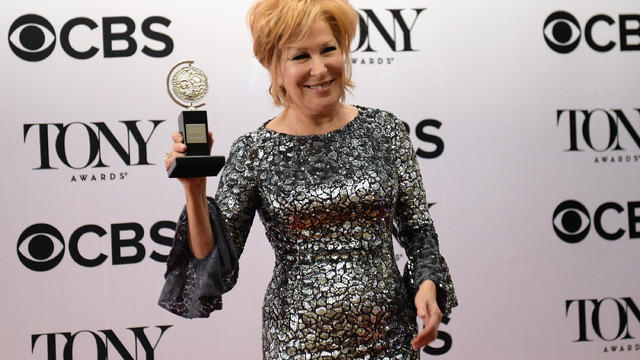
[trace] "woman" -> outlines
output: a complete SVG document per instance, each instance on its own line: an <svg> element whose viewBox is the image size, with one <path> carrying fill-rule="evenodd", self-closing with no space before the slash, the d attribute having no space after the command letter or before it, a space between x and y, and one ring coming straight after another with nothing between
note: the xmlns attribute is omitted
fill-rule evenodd
<svg viewBox="0 0 640 360"><path fill-rule="evenodd" d="M205 179L181 179L188 202L179 221L159 304L168 310L185 317L207 317L211 311L222 308L221 295L234 285L237 277L237 257L241 254L256 211L260 216L276 256L274 275L265 294L263 310L263 353L265 359L416 359L420 356L416 350L435 339L439 322L457 303L447 265L440 254L413 148L402 122L387 111L344 105L345 90L351 86L349 60L350 43L356 30L357 13L345 0L263 0L255 3L249 13L249 22L254 40L254 54L271 74L272 83L270 91L275 103L284 107L278 116L235 141L222 174L215 199L206 198ZM392 231L406 251L409 260L403 281L396 265L392 244ZM182 156L186 148L179 133L173 133L174 143L166 163L167 168L176 156ZM416 335L416 310L426 327Z"/></svg>

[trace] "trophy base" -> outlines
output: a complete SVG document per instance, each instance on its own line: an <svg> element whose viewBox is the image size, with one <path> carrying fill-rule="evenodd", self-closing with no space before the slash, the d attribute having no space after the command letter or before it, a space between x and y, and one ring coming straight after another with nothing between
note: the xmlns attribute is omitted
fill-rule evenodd
<svg viewBox="0 0 640 360"><path fill-rule="evenodd" d="M182 178L203 177L216 176L220 171L224 165L225 161L225 156L184 156L175 158L168 170L168 178Z"/></svg>

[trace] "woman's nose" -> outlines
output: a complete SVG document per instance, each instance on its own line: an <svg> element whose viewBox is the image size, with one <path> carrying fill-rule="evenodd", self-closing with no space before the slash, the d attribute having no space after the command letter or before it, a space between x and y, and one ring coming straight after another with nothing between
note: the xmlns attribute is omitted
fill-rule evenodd
<svg viewBox="0 0 640 360"><path fill-rule="evenodd" d="M323 60L321 56L312 56L311 61L311 69L310 74L313 76L320 76L324 75L327 71L327 68L324 59Z"/></svg>

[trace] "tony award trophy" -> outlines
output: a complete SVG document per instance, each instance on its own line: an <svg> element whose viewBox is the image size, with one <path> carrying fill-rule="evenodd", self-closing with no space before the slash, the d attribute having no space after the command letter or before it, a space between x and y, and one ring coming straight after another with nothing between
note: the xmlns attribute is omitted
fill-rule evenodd
<svg viewBox="0 0 640 360"><path fill-rule="evenodd" d="M184 61L175 65L170 71L167 77L167 90L172 100L179 105L187 109L182 111L178 119L179 130L183 136L184 143L187 147L185 156L175 158L168 170L168 177L173 178L181 178L211 176L217 175L224 164L225 160L224 156L210 156L210 147L208 133L207 115L205 110L196 110L206 103L194 104L203 98L208 93L208 82L205 73L193 65L193 61ZM177 97L186 103L178 101Z"/></svg>

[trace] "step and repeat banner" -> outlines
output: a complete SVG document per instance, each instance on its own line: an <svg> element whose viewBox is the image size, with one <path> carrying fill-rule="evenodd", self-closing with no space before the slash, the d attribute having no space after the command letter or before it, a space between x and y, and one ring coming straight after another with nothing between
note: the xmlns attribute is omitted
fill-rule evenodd
<svg viewBox="0 0 640 360"><path fill-rule="evenodd" d="M441 325L437 340L422 350L422 359L640 359L640 4L636 1L516 1L352 0L361 17L351 59L356 87L347 102L390 110L407 123L416 150L443 253L450 266L460 304L448 322ZM208 74L211 88L205 102L216 155L227 155L232 141L278 113L268 94L269 76L253 57L245 17L252 1L165 1L131 2L120 0L107 2L61 1L3 2L0 23L6 39L0 43L2 164L2 246L0 257L2 319L0 352L5 359L261 359L261 305L275 257L256 218L242 259L238 285L224 297L224 308L207 319L185 320L156 306L177 217L185 201L180 183L165 176L162 154L169 149L180 109L168 96L165 83L170 68L179 61L192 60ZM218 179L208 180L208 194L214 194ZM399 263L405 261L398 246Z"/></svg>

